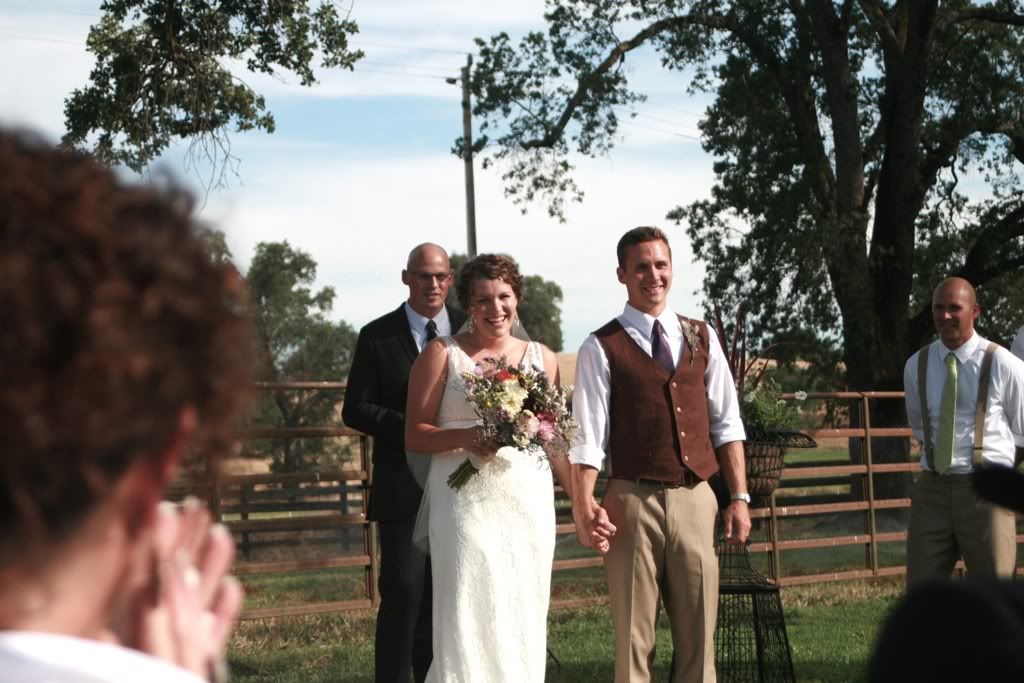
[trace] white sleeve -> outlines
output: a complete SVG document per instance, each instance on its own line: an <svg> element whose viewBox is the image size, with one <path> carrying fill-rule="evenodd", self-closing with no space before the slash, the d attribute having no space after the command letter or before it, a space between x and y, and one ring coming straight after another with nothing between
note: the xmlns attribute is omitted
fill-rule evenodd
<svg viewBox="0 0 1024 683"><path fill-rule="evenodd" d="M708 399L709 428L713 447L717 448L724 444L735 441L744 441L746 437L740 414L739 403L733 379L727 361L716 333L710 325L704 325L708 332L709 359L704 373Z"/></svg>
<svg viewBox="0 0 1024 683"><path fill-rule="evenodd" d="M569 459L572 464L586 465L598 469L602 468L609 431L610 367L602 346L594 335L590 335L583 343L578 353L573 392L573 416L581 427L577 443L570 450Z"/></svg>
<svg viewBox="0 0 1024 683"><path fill-rule="evenodd" d="M1024 361L1024 327L1021 327L1014 338L1010 349L1013 354Z"/></svg>
<svg viewBox="0 0 1024 683"><path fill-rule="evenodd" d="M1016 445L1020 444L1024 435L1024 360L1007 355L1004 351L999 350L996 357L999 362L998 373L1000 381L1000 396L1002 404L1002 409L1005 415Z"/></svg>

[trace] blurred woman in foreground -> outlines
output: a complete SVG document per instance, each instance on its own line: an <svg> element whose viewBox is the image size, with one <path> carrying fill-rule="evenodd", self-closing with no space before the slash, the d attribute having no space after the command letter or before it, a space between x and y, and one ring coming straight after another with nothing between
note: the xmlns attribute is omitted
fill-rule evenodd
<svg viewBox="0 0 1024 683"><path fill-rule="evenodd" d="M176 191L121 184L110 171L82 155L53 149L31 136L0 130L0 615L0 672L9 681L170 683L215 679L226 641L241 604L241 588L227 573L234 554L232 538L193 500L180 507L160 503L185 454L194 447L215 454L226 445L248 376L249 346L240 279L232 266L213 264L190 216L191 200Z"/></svg>

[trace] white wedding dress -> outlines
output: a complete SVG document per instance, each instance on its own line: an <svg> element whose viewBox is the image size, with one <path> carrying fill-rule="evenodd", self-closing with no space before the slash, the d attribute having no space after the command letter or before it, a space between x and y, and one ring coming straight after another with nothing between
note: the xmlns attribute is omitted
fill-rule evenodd
<svg viewBox="0 0 1024 683"><path fill-rule="evenodd" d="M433 455L426 489L433 588L433 662L426 678L428 683L528 683L544 681L546 662L546 633L555 532L552 476L549 465L535 454L504 448L457 492L447 485L448 476L467 458L463 450ZM473 372L474 363L451 338L447 338L448 376L436 423L443 428L467 427L478 423L472 408L467 402L462 372ZM543 357L540 345L530 341L521 366L543 370Z"/></svg>

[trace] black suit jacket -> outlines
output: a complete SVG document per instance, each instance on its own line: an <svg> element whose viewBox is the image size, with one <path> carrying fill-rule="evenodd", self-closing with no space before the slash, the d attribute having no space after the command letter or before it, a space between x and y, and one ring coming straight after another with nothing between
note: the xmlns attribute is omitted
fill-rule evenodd
<svg viewBox="0 0 1024 683"><path fill-rule="evenodd" d="M349 374L342 414L345 425L373 436L373 476L368 515L373 521L396 521L416 514L422 495L422 490L414 479L407 465L404 444L405 414L409 374L418 351L410 330L403 304L393 311L369 323L360 330L355 353ZM465 314L449 308L448 313L454 334L465 321Z"/></svg>

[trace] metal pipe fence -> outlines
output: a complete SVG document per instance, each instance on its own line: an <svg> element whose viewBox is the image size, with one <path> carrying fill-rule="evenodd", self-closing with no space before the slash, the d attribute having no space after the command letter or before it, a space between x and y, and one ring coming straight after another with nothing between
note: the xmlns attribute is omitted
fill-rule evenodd
<svg viewBox="0 0 1024 683"><path fill-rule="evenodd" d="M182 486L206 499L215 517L230 529L240 547L234 570L245 582L261 577L304 575L308 572L345 572L351 587L359 585L358 594L343 600L316 600L287 605L262 604L245 609L243 619L280 617L374 608L379 602L376 524L366 520L369 487L373 477L369 437L343 426L283 428L252 427L239 434L243 440L274 438L346 438L358 441L358 458L352 467L316 472L226 475L211 470L206 481ZM804 430L815 439L838 439L859 462L789 464L782 473L780 487L763 506L750 510L757 532L749 547L755 562L762 562L767 575L782 586L900 575L906 570L899 551L887 551L906 539L906 528L879 528L880 514L898 517L910 509L910 498L877 498L876 478L897 473L912 473L920 470L915 457L897 463L875 463L873 439L910 439L909 427L872 427L870 407L873 401L903 399L903 392L817 392L806 398L847 402L861 426ZM553 561L553 607L575 607L605 602L602 576L594 576L603 561L597 554L574 543L575 530L564 494L556 488L557 533L564 556ZM297 382L257 385L258 390L317 391L343 391L344 383ZM590 571L591 595L555 594L554 588L579 583L564 573ZM863 480L861 499L854 500L841 490L856 477ZM848 548L863 548L863 560L851 563L837 558ZM811 562L791 559L801 553L812 553ZM861 519L848 529L850 516ZM831 526L810 520L832 520ZM819 483L832 492L821 493Z"/></svg>

